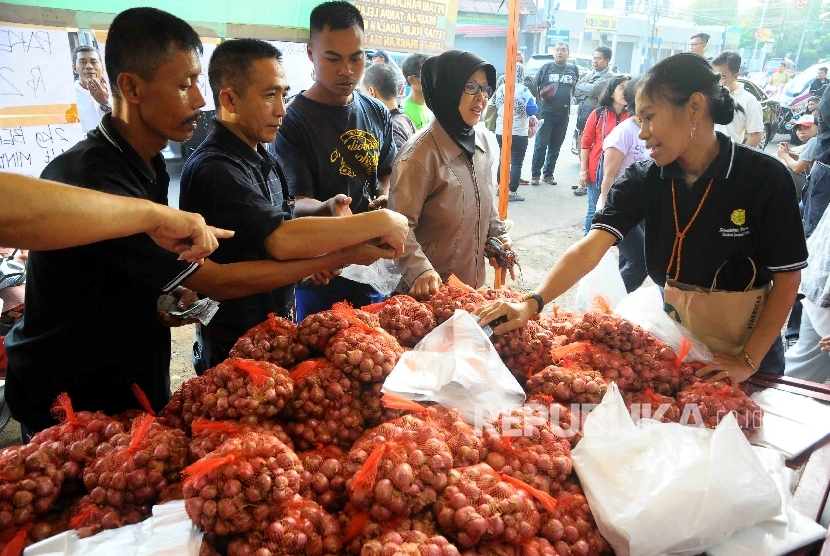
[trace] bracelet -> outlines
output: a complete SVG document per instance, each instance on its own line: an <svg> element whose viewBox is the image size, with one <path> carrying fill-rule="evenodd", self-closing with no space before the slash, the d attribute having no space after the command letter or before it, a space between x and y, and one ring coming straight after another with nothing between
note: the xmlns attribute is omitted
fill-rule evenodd
<svg viewBox="0 0 830 556"><path fill-rule="evenodd" d="M540 313L543 309L545 304L543 299L539 293L535 292L531 292L524 295L521 299L522 302L532 298L537 302L538 306L536 314Z"/></svg>
<svg viewBox="0 0 830 556"><path fill-rule="evenodd" d="M758 369L757 369L752 360L745 351L741 351L740 355L744 358L748 365L752 368L753 372L757 372Z"/></svg>

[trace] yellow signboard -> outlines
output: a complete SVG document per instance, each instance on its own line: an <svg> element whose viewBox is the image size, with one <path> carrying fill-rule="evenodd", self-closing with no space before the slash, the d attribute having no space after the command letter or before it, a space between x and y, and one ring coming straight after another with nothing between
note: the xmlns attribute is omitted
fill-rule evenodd
<svg viewBox="0 0 830 556"><path fill-rule="evenodd" d="M586 14L584 28L586 30L595 30L611 32L617 32L618 18L613 16L609 16Z"/></svg>

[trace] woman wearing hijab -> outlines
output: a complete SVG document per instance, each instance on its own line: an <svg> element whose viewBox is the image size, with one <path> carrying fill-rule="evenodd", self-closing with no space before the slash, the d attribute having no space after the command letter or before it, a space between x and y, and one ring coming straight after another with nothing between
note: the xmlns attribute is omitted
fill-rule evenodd
<svg viewBox="0 0 830 556"><path fill-rule="evenodd" d="M514 95L514 111L512 133L511 164L510 172L509 201L522 201L526 199L518 194L518 190L523 162L527 150L531 117L538 113L538 108L531 92L524 84L525 68L523 64L517 63L516 68L516 83ZM496 138L501 149L505 98L505 84L501 84L497 90L493 98L494 105L498 110L496 125ZM497 175L501 175L500 166Z"/></svg>
<svg viewBox="0 0 830 556"><path fill-rule="evenodd" d="M506 227L499 219L493 201L493 184L492 168L497 151L489 145L484 131L474 128L483 114L496 79L495 68L473 53L453 50L427 60L422 67L421 80L426 103L434 115L433 121L410 139L394 161L388 207L409 218L410 232L405 243L404 255L395 261L403 279L398 289L417 298L429 298L452 273L463 282L475 288L483 287L485 276L485 242L494 237L505 247L509 246Z"/></svg>

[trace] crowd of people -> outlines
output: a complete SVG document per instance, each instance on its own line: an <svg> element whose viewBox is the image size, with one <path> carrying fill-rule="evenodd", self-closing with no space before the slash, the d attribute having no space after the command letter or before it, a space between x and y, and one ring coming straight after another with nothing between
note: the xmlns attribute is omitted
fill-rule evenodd
<svg viewBox="0 0 830 556"><path fill-rule="evenodd" d="M424 300L453 275L475 288L485 285L486 243L509 249L512 241L494 206L497 184L492 173L504 137L493 142L480 124L489 103L495 106L500 131L508 98L492 64L471 52L451 50L437 56L410 55L399 68L384 51L376 52L377 62L366 68L363 17L350 2L324 1L310 13L308 55L314 67L315 83L286 102L290 88L277 48L257 39L233 39L219 43L209 61L208 77L216 109L208 137L184 163L178 211L167 208L169 179L161 152L168 142L191 138L205 101L198 85L202 47L198 34L183 20L155 8L133 8L118 14L109 28L106 62L109 86L101 79L100 56L92 50L77 50L78 93L94 99L96 122L85 139L47 165L39 181L1 174L0 191L10 206L0 227L0 243L29 249L25 315L5 339L8 357L6 399L26 438L51 424L50 404L61 391L68 392L76 408L116 413L138 405L129 386L137 382L157 410L170 398L170 327L189 323L156 310L159 293L172 293L184 305L199 295L223 302L209 325L198 325L193 364L198 374L225 359L236 340L270 313L296 321L345 299L357 307L383 299L374 288L338 276L343 266L393 259L402 277L396 290ZM613 244L620 247L620 269L629 292L649 277L664 290L666 304L681 317L685 291L700 288L761 295L763 303L749 334L713 352L713 363L698 373L706 379L743 381L756 371L784 372L781 330L800 291L806 301L793 365L827 368L828 337L827 248L830 220L825 216L830 178L830 101L824 93L816 119L800 122L814 167L802 198L803 218L788 167L801 168L785 145L782 164L752 148L756 135L756 108L736 81L741 57L724 52L710 63L698 53L677 54L661 61L638 78L613 73L607 46L594 51L594 71L580 79L566 44L558 44L553 59L531 78L516 64L509 199L518 202L522 160L535 132L530 185L556 184L554 173L574 102L578 104L581 173L575 192L586 191L585 237L570 248L537 289L516 303L496 302L478 310L482 324L506 315L496 334L517 328L590 271Z"/></svg>

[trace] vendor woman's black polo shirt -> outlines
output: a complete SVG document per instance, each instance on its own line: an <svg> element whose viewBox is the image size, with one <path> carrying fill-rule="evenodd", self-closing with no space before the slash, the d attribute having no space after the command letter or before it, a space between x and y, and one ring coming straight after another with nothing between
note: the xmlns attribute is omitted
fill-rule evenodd
<svg viewBox="0 0 830 556"><path fill-rule="evenodd" d="M198 265L177 260L177 255L159 247L145 233L61 250L30 252L28 266L24 317L7 336L6 345L9 360L5 395L14 417L29 428L41 429L54 423L49 412L51 405L60 392L68 392L76 410L102 410L110 414L140 407L129 389L132 383L139 383L156 410L160 410L169 399L170 330L157 321L157 299L161 293L172 290L198 269ZM152 170L111 124L111 115L106 115L98 127L90 132L86 138L50 163L41 174L43 178L113 194L149 200L166 205L169 180L161 154L154 157Z"/></svg>
<svg viewBox="0 0 830 556"><path fill-rule="evenodd" d="M795 271L807 267L807 250L793 182L786 167L764 153L736 144L723 134L717 133L720 151L707 170L691 188L686 187L679 165L675 162L661 168L652 160L634 163L610 189L605 207L594 216L592 228L609 232L621 240L632 228L645 218L645 249L648 274L657 285L664 285L675 236L675 227L671 183L674 178L679 229L683 231L695 212L710 181L714 179L711 189L694 223L685 237L682 250L680 282L709 288L720 264L729 261L718 276L717 289L736 291L745 289L753 275L747 257L752 257L757 268L756 287L770 283L771 273ZM675 266L670 273L674 279Z"/></svg>
<svg viewBox="0 0 830 556"><path fill-rule="evenodd" d="M219 247L211 256L212 261L223 264L270 259L265 247L266 238L293 214L293 201L278 163L260 144L256 151L217 120L213 120L210 135L190 156L182 171L179 205L181 209L201 214L209 225L236 231L234 237L221 241ZM267 319L267 315L272 312L287 318L293 317L294 286L292 284L274 290L223 301L209 326L220 326L241 336L244 332Z"/></svg>

